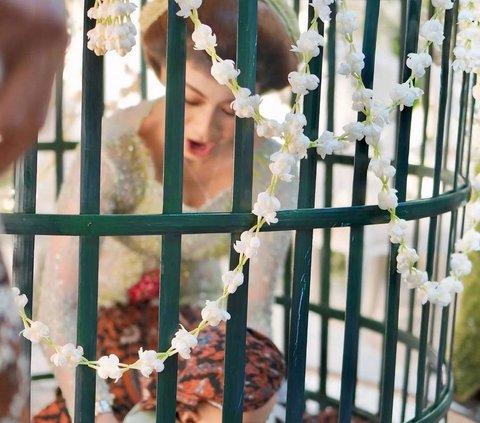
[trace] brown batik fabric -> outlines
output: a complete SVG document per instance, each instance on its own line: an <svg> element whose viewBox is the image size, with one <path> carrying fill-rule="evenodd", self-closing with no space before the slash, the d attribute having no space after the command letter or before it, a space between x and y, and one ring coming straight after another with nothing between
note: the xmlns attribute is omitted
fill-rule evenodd
<svg viewBox="0 0 480 423"><path fill-rule="evenodd" d="M116 354L121 363L131 364L138 360L138 351L141 347L156 350L158 341L157 331L158 325L158 306L154 300L143 300L138 302L106 308L100 306L98 319L97 356ZM114 399L112 407L116 418L122 421L127 413L142 399L142 391L141 380L145 378L138 371L128 371L116 382L108 378L109 389ZM67 423L71 421L65 406L65 401L60 392L54 402L39 412L34 418L34 423ZM187 306L180 309L182 314L181 321L188 326L200 321L200 308Z"/></svg>
<svg viewBox="0 0 480 423"><path fill-rule="evenodd" d="M177 412L180 416L184 413L195 410L200 402L211 402L221 405L223 397L225 336L225 324L217 327L209 327L200 333L198 337L198 346L192 350L190 359L186 360L180 359L179 366L177 394ZM246 360L244 394L244 412L256 409L267 403L280 388L284 375L284 364L282 354L269 338L251 329L247 329L246 346ZM154 381L152 380L148 387L148 397L141 402L144 409L154 409L156 398Z"/></svg>

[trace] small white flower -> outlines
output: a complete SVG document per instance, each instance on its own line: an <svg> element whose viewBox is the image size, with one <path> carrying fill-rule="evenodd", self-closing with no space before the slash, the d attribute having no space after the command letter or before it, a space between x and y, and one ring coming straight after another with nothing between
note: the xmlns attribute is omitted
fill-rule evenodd
<svg viewBox="0 0 480 423"><path fill-rule="evenodd" d="M260 239L253 233L249 231L244 231L241 235L239 240L235 241L234 247L235 251L246 256L249 259L254 257L257 255L260 244ZM243 283L243 275L239 272L242 276L242 280L240 284Z"/></svg>
<svg viewBox="0 0 480 423"><path fill-rule="evenodd" d="M310 91L314 90L318 87L319 79L316 75L312 75L312 74L293 71L288 74L288 80L291 86L291 89L294 94L302 95L306 95Z"/></svg>
<svg viewBox="0 0 480 423"><path fill-rule="evenodd" d="M207 300L205 306L201 312L202 319L207 322L211 326L215 327L219 325L222 321L226 321L230 319L231 315L225 310L219 306L218 301L211 301Z"/></svg>
<svg viewBox="0 0 480 423"><path fill-rule="evenodd" d="M354 142L363 139L364 135L364 126L362 122L352 122L348 124L343 126L343 130L344 130L346 135L349 142Z"/></svg>
<svg viewBox="0 0 480 423"><path fill-rule="evenodd" d="M180 9L176 14L181 17L188 18L193 10L197 9L201 6L202 2L202 0L175 0L178 5L179 5Z"/></svg>
<svg viewBox="0 0 480 423"><path fill-rule="evenodd" d="M74 367L77 366L83 357L84 352L81 346L76 347L72 343L68 343L63 346L54 354L50 358L50 360L55 366L60 367L67 365Z"/></svg>
<svg viewBox="0 0 480 423"><path fill-rule="evenodd" d="M398 103L400 106L400 110L403 110L404 106L411 107L413 106L413 103L423 95L423 90L417 87L411 86L406 82L402 84L395 84L393 88L390 93L390 96L394 103Z"/></svg>
<svg viewBox="0 0 480 423"><path fill-rule="evenodd" d="M384 104L376 100L372 100L370 104L370 118L373 123L383 128L384 125L389 123L389 112L388 107Z"/></svg>
<svg viewBox="0 0 480 423"><path fill-rule="evenodd" d="M461 253L453 253L450 257L450 266L452 275L458 278L465 276L471 273L472 267L472 263L465 254Z"/></svg>
<svg viewBox="0 0 480 423"><path fill-rule="evenodd" d="M294 175L290 173L293 165L295 164L295 159L291 154L278 151L274 153L270 156L271 164L270 162L269 168L273 175L278 176L280 180L287 182L291 182L294 176Z"/></svg>
<svg viewBox="0 0 480 423"><path fill-rule="evenodd" d="M211 69L211 74L220 85L225 85L229 83L229 81L234 80L240 74L239 70L235 69L235 63L231 60L222 60L218 62L213 63Z"/></svg>
<svg viewBox="0 0 480 423"><path fill-rule="evenodd" d="M277 223L279 218L276 218L276 212L280 209L281 205L279 200L275 196L270 194L266 192L260 192L257 197L257 200L254 204L253 208L252 213L260 217L264 217L266 224Z"/></svg>
<svg viewBox="0 0 480 423"><path fill-rule="evenodd" d="M138 350L139 359L137 363L137 368L139 369L143 376L148 377L155 371L158 373L162 372L164 369L164 362L158 358L157 352L153 350L145 350L145 352L142 347Z"/></svg>
<svg viewBox="0 0 480 423"><path fill-rule="evenodd" d="M251 95L251 92L248 88L240 87L235 94L235 100L231 103L231 107L239 118L249 118L254 117L258 110L262 98L258 95Z"/></svg>
<svg viewBox="0 0 480 423"><path fill-rule="evenodd" d="M307 122L305 115L301 113L290 113L292 112L286 114L285 119L283 125L283 132L287 135L294 137L302 133L303 133L303 128Z"/></svg>
<svg viewBox="0 0 480 423"><path fill-rule="evenodd" d="M326 155L330 155L343 149L344 146L342 142L338 141L338 139L334 136L333 132L328 131L324 131L318 140L317 153L325 160Z"/></svg>
<svg viewBox="0 0 480 423"><path fill-rule="evenodd" d="M282 128L280 123L275 120L266 119L257 125L256 129L258 137L270 138L277 137L281 136L281 132Z"/></svg>
<svg viewBox="0 0 480 423"><path fill-rule="evenodd" d="M175 336L172 340L171 344L173 348L175 348L178 353L182 358L186 359L190 358L191 349L197 346L198 342L197 337L190 333L182 326L176 333Z"/></svg>
<svg viewBox="0 0 480 423"><path fill-rule="evenodd" d="M365 141L368 145L375 146L379 144L382 127L372 122L366 122L365 121L363 130L365 137Z"/></svg>
<svg viewBox="0 0 480 423"><path fill-rule="evenodd" d="M214 48L217 44L216 39L216 35L212 33L212 30L210 26L201 24L192 32L192 40L195 42L194 49L199 50L210 50Z"/></svg>
<svg viewBox="0 0 480 423"><path fill-rule="evenodd" d="M320 19L324 22L326 22L330 21L330 15L331 11L329 5L333 3L335 1L333 0L312 0L309 4L314 8L316 13Z"/></svg>
<svg viewBox="0 0 480 423"><path fill-rule="evenodd" d="M222 280L224 285L227 289L227 291L231 294L235 293L238 287L242 285L244 281L244 276L242 272L238 271L229 271L222 276ZM239 242L238 240L234 248L237 252L241 252L237 248L237 243Z"/></svg>
<svg viewBox="0 0 480 423"><path fill-rule="evenodd" d="M97 364L98 368L97 369L97 373L100 378L105 379L110 378L116 381L122 376L122 372L119 366L119 358L115 354L111 354L108 356L103 356L98 360Z"/></svg>
<svg viewBox="0 0 480 423"><path fill-rule="evenodd" d="M428 276L426 272L418 270L417 268L412 268L402 274L402 282L406 283L409 289L415 289L423 287L428 280Z"/></svg>
<svg viewBox="0 0 480 423"><path fill-rule="evenodd" d="M338 30L344 35L348 35L352 34L355 30L359 28L359 25L356 12L352 10L347 10L343 12L337 13L336 19L338 26Z"/></svg>
<svg viewBox="0 0 480 423"><path fill-rule="evenodd" d="M363 88L355 90L352 96L352 102L353 100L352 109L355 111L363 111L366 109L371 107L373 96L373 91L370 89Z"/></svg>
<svg viewBox="0 0 480 423"><path fill-rule="evenodd" d="M414 248L410 248L406 246L402 246L399 250L396 257L397 265L397 269L398 273L403 274L407 272L411 271L415 264L419 260L419 256Z"/></svg>
<svg viewBox="0 0 480 423"><path fill-rule="evenodd" d="M436 46L440 47L442 44L444 39L443 30L443 26L438 20L434 19L430 19L423 24L420 28L420 35L427 40L432 42Z"/></svg>
<svg viewBox="0 0 480 423"><path fill-rule="evenodd" d="M385 177L388 179L392 178L396 174L396 170L391 164L390 160L381 157L379 158L371 158L369 165L369 169L379 178Z"/></svg>
<svg viewBox="0 0 480 423"><path fill-rule="evenodd" d="M449 10L447 9L451 9L453 6L453 1L451 0L432 0L432 4L435 8Z"/></svg>
<svg viewBox="0 0 480 423"><path fill-rule="evenodd" d="M474 230L475 229L470 229L464 234L462 238L455 243L455 250L458 252L468 253L474 251L480 251L480 233Z"/></svg>
<svg viewBox="0 0 480 423"><path fill-rule="evenodd" d="M43 323L39 321L33 321L30 326L26 328L20 332L25 338L29 340L33 343L40 343L43 339L48 337L49 333L49 328Z"/></svg>
<svg viewBox="0 0 480 423"><path fill-rule="evenodd" d="M292 45L291 51L300 53L305 55L310 58L318 56L320 52L319 47L321 46L323 47L325 43L324 37L320 35L317 31L312 30L308 30L308 31L301 33L300 37L296 44L297 45Z"/></svg>
<svg viewBox="0 0 480 423"><path fill-rule="evenodd" d="M383 210L387 210L396 208L398 204L398 198L396 194L397 190L393 189L394 188L390 188L387 190L381 189L383 190L379 192L378 197L378 207Z"/></svg>
<svg viewBox="0 0 480 423"><path fill-rule="evenodd" d="M288 145L288 149L291 154L295 155L298 159L302 159L306 157L309 144L310 144L310 139L302 133L299 133L292 138Z"/></svg>
<svg viewBox="0 0 480 423"><path fill-rule="evenodd" d="M394 219L389 222L388 233L391 243L400 243L405 240L404 239L406 234L407 226L407 222L403 219Z"/></svg>
<svg viewBox="0 0 480 423"><path fill-rule="evenodd" d="M340 65L338 71L339 74L347 76L353 74L359 74L364 67L364 61L365 57L362 52L349 52L346 56L344 61Z"/></svg>
<svg viewBox="0 0 480 423"><path fill-rule="evenodd" d="M422 299L422 304L424 304L428 301L434 304L439 305L443 307L449 305L452 299L450 292L445 287L441 285L436 282L426 282L422 287L421 291L425 294Z"/></svg>
<svg viewBox="0 0 480 423"><path fill-rule="evenodd" d="M18 310L23 310L25 306L28 302L28 299L25 294L20 294L20 290L16 287L12 287L12 292L14 297L14 301L16 306Z"/></svg>
<svg viewBox="0 0 480 423"><path fill-rule="evenodd" d="M414 76L419 78L423 77L425 73L425 69L431 66L432 62L432 57L427 53L409 53L406 63L407 67L411 69Z"/></svg>
<svg viewBox="0 0 480 423"><path fill-rule="evenodd" d="M440 284L452 295L462 293L464 289L463 283L457 278L453 276L449 276L441 281Z"/></svg>

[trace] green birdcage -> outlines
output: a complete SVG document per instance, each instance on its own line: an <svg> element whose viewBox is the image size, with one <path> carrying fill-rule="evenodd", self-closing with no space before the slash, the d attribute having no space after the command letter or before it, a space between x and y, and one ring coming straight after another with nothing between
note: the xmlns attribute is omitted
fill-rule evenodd
<svg viewBox="0 0 480 423"><path fill-rule="evenodd" d="M388 244L386 225L390 217L369 199L368 144L359 141L351 154L337 154L321 160L312 148L301 163L298 209L278 212L279 223L267 228L273 231L291 231L295 234L281 295L277 296L276 310L283 319L279 337L287 362L286 422L300 423L305 410L312 412L331 406L339 408L339 422L351 422L353 414L378 422L405 421L430 422L444 419L453 397L451 363L456 301L446 308L421 303L414 293L401 285L396 269L396 247ZM163 239L162 263L170 264L163 271L160 305L160 350L166 350L178 326L179 290L182 233L232 233L232 242L254 222L251 209L253 121L236 119L233 212L182 214L183 109L186 22L175 15L175 2L170 0L169 17L164 208L163 215L99 215L101 123L104 108L104 61L84 47L83 66L81 133L82 166L80 215L36 214L37 150L28 153L15 169L16 211L2 215L7 233L15 235L13 269L13 281L29 298L33 298L34 248L36 235L71 235L80 237L78 321L78 344L84 347L86 357L95 358L99 236L162 235ZM399 198L398 215L410 222L412 244L423 254L423 265L432 278L441 278L448 268L446 257L453 249L454 240L463 232L464 206L471 192L467 181L471 153L474 102L469 94L474 83L473 76L451 70L451 52L455 43L458 3L445 13L443 48L434 52L435 66L425 76L423 101L394 115L390 140L396 169L395 184ZM405 81L409 71L404 65L408 53L417 51L420 19L432 12L429 0L350 0L364 17L362 50L366 56L362 76L367 88L374 87L389 76L377 72L381 54L376 45L387 37L394 61L387 66L398 81ZM325 28L319 20L319 28L328 40L320 55L311 62L311 71L320 77L320 87L305 98L304 111L308 121L305 134L315 140L320 129L339 130L350 99L339 94L344 84L336 74L340 46L336 40L335 4L331 21ZM227 324L226 368L223 422L242 422L242 402L247 285L229 299L228 309L233 318ZM243 86L254 88L257 0L239 0L238 68L242 70L239 81ZM60 77L56 87L55 140L38 144L38 154L54 151L57 191L63 182L63 154L77 145L63 138L62 84ZM174 423L177 361L169 358L157 386L157 422ZM95 371L82 366L77 369L76 422L94 422ZM372 228L383 233L385 242L379 246L367 243ZM307 1L295 1L295 6L306 23ZM142 97L146 96L146 72L142 67L141 78ZM334 242L339 233L345 239L343 252ZM379 248L375 268L371 259L372 248ZM94 21L84 18L85 32L93 27ZM85 0L85 11L94 5L94 0ZM25 341L24 349L29 355L32 347ZM236 253L232 250L230 261L235 264ZM371 371L366 383L363 376ZM27 315L33 311L29 302Z"/></svg>

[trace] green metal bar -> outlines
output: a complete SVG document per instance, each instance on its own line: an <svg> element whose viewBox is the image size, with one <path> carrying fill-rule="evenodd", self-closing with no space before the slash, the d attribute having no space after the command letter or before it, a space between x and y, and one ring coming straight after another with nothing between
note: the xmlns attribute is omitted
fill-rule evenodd
<svg viewBox="0 0 480 423"><path fill-rule="evenodd" d="M55 138L54 142L55 146L55 160L56 182L56 194L58 197L63 180L64 173L63 152L62 144L63 144L63 93L63 62L62 64L57 72L55 83Z"/></svg>
<svg viewBox="0 0 480 423"><path fill-rule="evenodd" d="M25 311L28 316L32 316L33 308L33 287L34 263L35 235L19 235L14 238L12 280L13 285L19 288L21 292L29 298L29 301L25 307ZM37 174L37 151L35 145L15 165L15 211L31 214L35 214L36 204ZM22 337L21 340L21 348L23 356L27 358L26 367L26 371L31 375L31 343ZM30 420L30 410L27 409L25 419ZM28 403L30 403L30 388L28 391Z"/></svg>
<svg viewBox="0 0 480 423"><path fill-rule="evenodd" d="M37 147L39 151L50 151L61 152L73 150L77 148L79 143L75 141L64 141L60 144L55 142L43 142L39 143Z"/></svg>
<svg viewBox="0 0 480 423"><path fill-rule="evenodd" d="M144 53L143 49L141 49L140 54L140 76L139 74L140 82L140 89L141 99L144 100L146 99L148 94L147 91L147 69L145 61ZM145 6L146 1L147 0L141 0L141 7Z"/></svg>
<svg viewBox="0 0 480 423"><path fill-rule="evenodd" d="M433 370L439 370L440 372L435 373L436 379L436 398L439 396L442 385L441 370L445 353L446 331L448 327L448 316L449 308L442 309L441 318L439 344L439 354L436 367L430 366L427 367L426 387L425 392L429 393L430 387L431 375ZM452 34L453 18L453 11L445 15L444 32L446 38L442 48L442 62L441 60L442 71L445 67L449 67L449 60L451 55L450 46L450 42ZM450 120L450 115L448 119L444 119L445 125L443 137L443 151L442 153L445 158L442 163L442 168L447 166L448 157L446 153L448 152L448 134L446 126ZM436 326L437 308L434 304L430 324L429 344L432 345L434 341L435 330ZM438 254L433 257L434 263L434 267L431 276L433 280L438 280L439 276L439 266L440 258ZM443 233L440 229L437 229L437 236L435 250L438 251L443 243L442 237ZM447 117L448 105L448 99L451 97L447 88L445 94L445 111L444 116ZM447 76L446 81L443 77L442 80L449 88L451 79ZM442 228L443 215L439 216L438 228ZM442 72L442 77L445 75Z"/></svg>
<svg viewBox="0 0 480 423"><path fill-rule="evenodd" d="M292 264L293 250L291 246L288 251L284 269L283 288L283 297L276 299L277 304L281 304L281 301L291 297L292 287ZM290 316L291 310L290 303L289 301L283 304L283 351L288 351L289 345L290 321ZM285 359L286 368L288 366L288 357L286 354ZM288 379L288 374L286 374L286 378Z"/></svg>
<svg viewBox="0 0 480 423"><path fill-rule="evenodd" d="M346 423L351 421L355 400L359 337L359 328L362 285L364 226L352 226L350 234L346 310L344 337L339 417L339 422ZM366 88L373 88L374 68L380 0L367 0L365 12L366 17L362 50L365 55L365 66L362 72L362 79ZM352 206L365 205L366 193L366 177L368 166L368 146L364 140L357 143L355 147L354 177L353 182L355 188L352 195ZM359 121L365 120L365 116L360 112L358 116Z"/></svg>
<svg viewBox="0 0 480 423"><path fill-rule="evenodd" d="M460 105L457 144L455 159L455 164L454 175L459 175L461 167L465 141L465 135L464 131L466 124L469 92L468 87L468 79L464 73L464 79L467 83L462 84L462 89ZM447 332L449 319L450 307L442 309L442 323L439 344L439 351L436 369L437 375L436 391L435 396L437 402L443 388L441 374L447 346ZM456 238L457 218L457 210L451 212L451 219L448 246L448 257L454 248L454 242ZM453 189L455 190L457 186L455 179ZM447 273L450 266L447 262ZM448 123L451 120L447 119Z"/></svg>
<svg viewBox="0 0 480 423"><path fill-rule="evenodd" d="M100 201L100 167L101 145L101 122L103 111L103 58L97 56L86 47L86 35L84 35L83 58L81 144L80 214L98 214ZM77 344L83 346L86 358L90 360L96 360L98 273L99 237L94 235L84 234L80 236L79 255L77 336ZM75 420L81 423L94 422L95 384L95 371L87 366L78 366L76 372L75 407ZM87 10L94 6L95 0L86 0L84 6L84 34L93 27L95 22L87 17Z"/></svg>
<svg viewBox="0 0 480 423"><path fill-rule="evenodd" d="M446 36L442 49L442 62L440 80L440 92L438 104L438 121L435 154L434 177L433 182L432 197L438 196L440 191L441 174L443 153L443 145L445 134L446 108L448 92L449 66L450 37ZM422 313L420 331L420 344L417 373L417 385L415 407L415 417L420 416L425 403L425 374L426 360L425 353L428 334L428 324L430 309L430 304L425 304L422 309ZM431 277L432 274L435 251L435 241L437 229L437 216L432 216L430 220L428 235L427 251L426 270ZM452 15L452 10L445 11L445 18L444 31L446 34L450 33L453 22Z"/></svg>
<svg viewBox="0 0 480 423"><path fill-rule="evenodd" d="M335 103L336 71L336 3L331 3L331 20L329 24L327 40L328 41L327 56L328 86L327 84L327 118L326 122L327 130L334 132Z"/></svg>
<svg viewBox="0 0 480 423"><path fill-rule="evenodd" d="M165 113L165 145L163 183L164 184L163 209L164 214L182 212L183 175L184 119L185 76L186 48L185 44L186 36L186 20L176 15L178 8L174 0L169 0L168 10L167 57L166 108ZM159 340L158 347L160 351L166 351L170 346L171 340L178 328L180 285L181 241L180 233L164 234L162 241L159 310ZM158 378L157 385L157 398L156 421L162 423L174 423L176 414L176 399L178 358L176 354L165 361L165 369Z"/></svg>
<svg viewBox="0 0 480 423"><path fill-rule="evenodd" d="M448 91L450 94L448 98L447 109L446 115L451 117L452 107L452 103L454 96L452 95L453 91L453 85L455 78L452 76L449 80L449 84ZM446 123L445 133L446 135L445 139L445 143L444 156L448 157L449 146L450 138L450 131L451 121L449 118ZM453 41L451 44L452 50L451 48L450 57L453 53L453 49L456 43L457 33L457 25L453 25L451 38ZM454 16L452 21L457 22L458 20L458 12L459 2L454 2L453 11ZM449 165L445 159L444 164L445 168ZM428 70L430 71L430 67Z"/></svg>
<svg viewBox="0 0 480 423"><path fill-rule="evenodd" d="M84 215L22 214L0 213L7 234L66 235L78 236L83 234L103 236L116 235L154 235L174 233L230 233L247 229L255 222L250 213L217 213L188 214L114 215ZM389 215L375 206L353 206L351 207L337 207L329 209L316 209L288 210L278 211L279 223L262 229L265 231L272 231L335 227L346 227L356 225L371 225L389 222ZM398 216L407 220L413 220L428 217L433 213L438 214L449 212L460 206L469 198L471 187L463 184L456 192L451 191L432 199L413 200L399 205L397 209Z"/></svg>
<svg viewBox="0 0 480 423"><path fill-rule="evenodd" d="M248 266L244 266L244 284L240 286L235 295L228 298L228 311L232 317L227 323L225 362L224 392L222 418L223 422L241 423L243 416L243 406L245 371L245 359L248 289ZM254 123L252 119L242 119L236 118L234 178L232 211L251 212L252 206L253 145ZM255 92L256 66L257 26L258 5L257 0L240 0L238 4L237 49L237 63L241 73L239 77L239 84ZM238 263L238 255L231 247L230 260L230 268L233 269ZM238 239L240 233L232 234L231 245Z"/></svg>
<svg viewBox="0 0 480 423"><path fill-rule="evenodd" d="M294 266L291 315L290 320L290 332L288 356L288 383L287 392L286 423L295 423L301 421L304 410L304 403L307 337L308 321L308 311L310 292L312 246L313 230L297 230L295 238L294 257ZM306 159L301 161L299 178L300 188L298 198L298 208L314 207L315 197L315 187L317 159L316 151L309 151ZM318 88L307 95L304 100L304 110L308 122L305 128L305 135L312 139L317 137L319 126L320 100L322 85L320 83ZM323 48L319 55L310 62L310 71L321 79L322 71ZM322 21L317 20L319 32L323 35L324 28ZM309 7L308 22L313 18L313 9Z"/></svg>
<svg viewBox="0 0 480 423"><path fill-rule="evenodd" d="M331 229L328 228L323 230L323 244L321 254L321 265L320 286L321 294L320 303L325 307L329 307L330 302L331 268ZM326 390L328 374L328 345L329 319L322 314L320 340L320 382L319 387L320 405L325 406L324 400L328 394ZM332 190L333 184L333 165L327 163L325 167L325 179L324 208L332 207L333 194Z"/></svg>

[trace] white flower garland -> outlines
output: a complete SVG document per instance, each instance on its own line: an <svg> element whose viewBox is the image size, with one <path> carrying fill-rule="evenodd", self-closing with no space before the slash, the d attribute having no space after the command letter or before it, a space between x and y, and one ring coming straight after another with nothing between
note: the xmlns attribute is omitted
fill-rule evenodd
<svg viewBox="0 0 480 423"><path fill-rule="evenodd" d="M16 303L25 328L21 334L35 344L41 342L56 350L50 359L56 367L86 365L96 370L100 378L118 379L129 369L137 369L145 376L162 371L166 358L177 353L188 360L192 349L196 347L198 334L208 326L216 326L231 317L225 308L227 298L244 282L243 268L249 259L255 257L260 247L259 232L263 225L277 222L276 212L282 207L274 192L278 181L290 182L294 176L290 173L298 160L306 157L307 149L315 146L321 158L342 150L346 144L364 139L374 152L368 167L383 184L378 196L378 207L389 212L390 218L388 233L392 244L398 244L397 269L407 286L418 290L422 296L422 304L429 302L443 306L448 305L455 294L463 290L461 279L470 272L472 266L466 254L480 249L480 233L474 229L480 221L480 174L476 176L472 184L475 195L472 211L472 226L455 245L455 253L450 256L450 275L439 282L429 281L427 273L415 267L420 256L405 242L407 222L396 215L398 197L390 182L396 171L389 158L384 155L380 134L389 121L389 114L397 108L411 107L424 93L414 83L423 76L433 61L428 53L429 46L440 47L444 40L442 20L444 11L453 7L452 0L431 0L435 10L433 16L420 27L420 34L426 41L425 46L417 53L409 53L406 63L413 73L404 83L395 85L390 94L393 103L387 106L373 99L373 91L366 88L361 77L365 55L356 49L352 33L359 28L356 12L347 8L346 0L336 0L338 6L337 20L338 29L350 49L337 72L350 78L355 84L352 109L365 114L365 121L349 123L343 127L344 133L338 137L326 130L312 143L303 133L307 120L301 110L303 96L318 87L319 79L310 73L309 64L312 58L318 56L326 40L318 33L317 18L327 23L330 19L330 6L335 0L312 0L310 4L314 9L314 16L307 31L303 33L292 48L301 58L299 69L289 74L288 79L295 97L291 112L286 115L283 123L264 118L258 111L262 98L238 84L237 78L240 72L232 60L224 60L216 54L216 37L209 26L200 22L197 11L203 0L176 0L180 9L176 15L191 19L194 25L192 36L195 49L205 51L212 59L211 74L219 84L227 86L235 97L232 107L239 118L254 118L257 134L262 137L281 137L284 142L278 152L272 154L269 167L272 174L269 186L258 195L252 211L257 217L257 223L247 231L243 232L233 247L239 254L238 264L222 276L224 287L223 295L214 301L207 301L201 313L203 319L195 330L188 331L182 326L176 333L167 352L139 349L139 360L129 365L121 363L114 353L94 361L87 360L83 355L83 348L72 344L58 345L50 339L48 327L41 322L29 319L23 311L28 299L13 287ZM89 48L100 54L113 49L122 54L129 50L121 42L131 30L114 31L115 25L129 26L132 5L125 0L97 0L94 8L90 9L89 17L97 19L97 26L90 37ZM459 15L460 33L453 69L471 72L479 68L478 38L470 34L479 30L479 12L473 7L479 0L461 0L462 9Z"/></svg>
<svg viewBox="0 0 480 423"><path fill-rule="evenodd" d="M94 28L87 32L88 42L87 47L94 52L98 56L106 54L107 51L116 51L119 55L123 56L130 52L135 43L136 30L135 26L131 21L130 15L136 9L136 5L126 0L96 0L94 7L90 8L87 13L88 17L96 20L96 24Z"/></svg>

